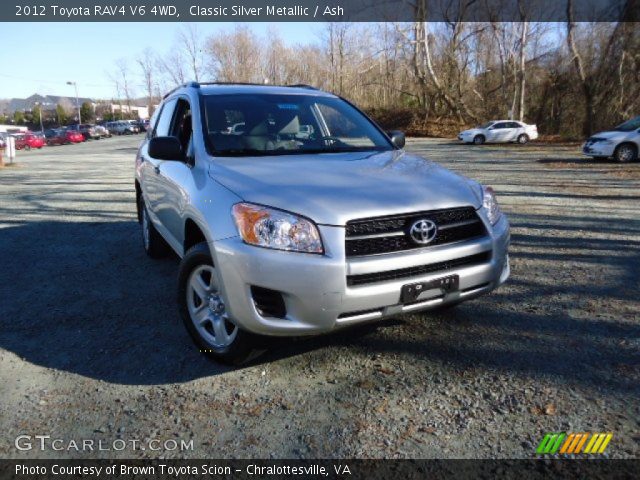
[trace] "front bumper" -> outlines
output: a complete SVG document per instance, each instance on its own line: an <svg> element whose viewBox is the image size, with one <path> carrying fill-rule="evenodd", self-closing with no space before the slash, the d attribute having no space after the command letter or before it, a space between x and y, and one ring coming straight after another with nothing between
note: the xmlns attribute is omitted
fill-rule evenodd
<svg viewBox="0 0 640 480"><path fill-rule="evenodd" d="M582 152L584 155L596 157L610 157L614 155L615 145L612 143L597 142L595 143L585 143L582 148Z"/></svg>
<svg viewBox="0 0 640 480"><path fill-rule="evenodd" d="M229 315L240 327L252 332L265 335L301 335L327 332L340 327L385 318L403 313L425 310L470 299L491 291L506 281L509 275L508 247L510 239L508 222L504 216L493 228L487 228L490 234L482 238L406 252L360 257L346 258L344 248L344 227L319 226L326 250L325 255L308 254L278 251L246 245L238 236L216 241L211 245ZM490 251L490 259L483 263L411 277L357 286L347 286L346 276L380 272L446 261ZM459 275L459 290L444 294L439 290L429 291L415 303L404 305L399 302L402 285L425 281L452 274ZM251 296L251 286L263 287L281 292L287 311L286 318L263 317L259 314Z"/></svg>

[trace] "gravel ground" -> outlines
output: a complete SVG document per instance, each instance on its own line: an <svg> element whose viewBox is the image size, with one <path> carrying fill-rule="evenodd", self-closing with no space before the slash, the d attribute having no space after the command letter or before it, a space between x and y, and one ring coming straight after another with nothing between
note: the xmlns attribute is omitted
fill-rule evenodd
<svg viewBox="0 0 640 480"><path fill-rule="evenodd" d="M614 432L607 457L640 457L640 305L638 294L640 275L640 163L625 166L582 159L576 146L462 146L445 140L411 139L407 148L425 155L454 170L494 186L512 223L512 279L492 294L439 313L413 315L316 338L281 341L251 365L235 369L212 363L198 353L179 322L174 299L178 258L152 262L142 251L133 200L133 156L139 138L118 138L19 154L18 165L0 171L0 457L163 457L310 458L315 457L530 458L545 431ZM67 441L90 439L111 447L114 440L193 440L193 450L55 451L16 451L13 441L18 434L47 435Z"/></svg>

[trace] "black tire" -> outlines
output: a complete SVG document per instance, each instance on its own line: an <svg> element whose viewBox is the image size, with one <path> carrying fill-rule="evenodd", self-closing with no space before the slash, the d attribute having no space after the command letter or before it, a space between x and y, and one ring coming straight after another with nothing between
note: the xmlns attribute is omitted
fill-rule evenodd
<svg viewBox="0 0 640 480"><path fill-rule="evenodd" d="M143 200L140 198L140 222L142 233L142 241L144 250L149 257L155 259L164 257L169 253L170 249L166 242L153 225L148 215L148 212Z"/></svg>
<svg viewBox="0 0 640 480"><path fill-rule="evenodd" d="M628 143L624 143L616 147L613 157L616 162L621 163L627 163L632 162L638 160L638 150L636 146L632 144Z"/></svg>
<svg viewBox="0 0 640 480"><path fill-rule="evenodd" d="M260 337L238 328L235 337L229 345L222 347L211 344L197 330L191 318L187 301L188 283L192 273L197 268L203 266L213 266L213 260L207 243L203 242L194 246L187 251L180 264L178 279L178 302L179 312L186 329L201 352L211 359L228 364L239 365L255 357L261 351L257 348Z"/></svg>
<svg viewBox="0 0 640 480"><path fill-rule="evenodd" d="M30 151L31 149L32 148L28 145L25 145L24 149L27 151Z"/></svg>
<svg viewBox="0 0 640 480"><path fill-rule="evenodd" d="M525 144L529 142L529 136L526 134L520 134L517 139L517 143L520 144Z"/></svg>
<svg viewBox="0 0 640 480"><path fill-rule="evenodd" d="M485 143L485 139L484 135L476 135L473 140L473 144L476 145L481 145Z"/></svg>

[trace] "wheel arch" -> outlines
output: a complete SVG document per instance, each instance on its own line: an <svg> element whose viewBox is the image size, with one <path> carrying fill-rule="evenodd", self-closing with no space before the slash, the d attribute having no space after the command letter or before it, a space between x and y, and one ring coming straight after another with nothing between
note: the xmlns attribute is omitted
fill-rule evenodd
<svg viewBox="0 0 640 480"><path fill-rule="evenodd" d="M184 231L183 251L186 255L186 253L189 249L201 242L210 243L205 233L205 231L193 218L189 217L185 220Z"/></svg>
<svg viewBox="0 0 640 480"><path fill-rule="evenodd" d="M636 150L636 154L640 154L640 143L630 139L626 139L618 144L617 146L616 144L615 150L619 149L621 146L628 145L632 146Z"/></svg>

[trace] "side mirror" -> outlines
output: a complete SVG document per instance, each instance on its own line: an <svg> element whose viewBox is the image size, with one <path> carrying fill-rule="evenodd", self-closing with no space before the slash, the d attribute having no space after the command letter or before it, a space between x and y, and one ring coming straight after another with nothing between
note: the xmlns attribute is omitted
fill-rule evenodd
<svg viewBox="0 0 640 480"><path fill-rule="evenodd" d="M393 130L395 131L390 131L387 133L390 138L392 143L398 148L403 148L405 145L406 140L405 135L402 131L397 131Z"/></svg>
<svg viewBox="0 0 640 480"><path fill-rule="evenodd" d="M149 156L155 159L175 161L184 161L184 153L182 149L182 145L177 137L169 136L163 137L154 137L149 141L148 150Z"/></svg>

